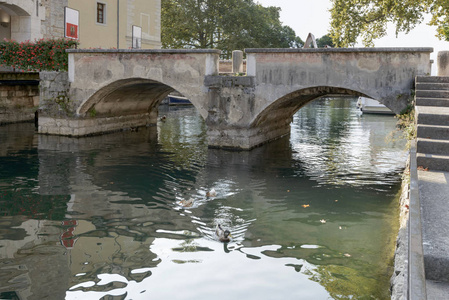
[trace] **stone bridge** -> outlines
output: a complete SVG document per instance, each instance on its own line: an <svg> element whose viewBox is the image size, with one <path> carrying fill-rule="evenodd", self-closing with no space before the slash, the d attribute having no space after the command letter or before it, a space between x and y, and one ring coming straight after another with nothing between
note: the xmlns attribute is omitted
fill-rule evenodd
<svg viewBox="0 0 449 300"><path fill-rule="evenodd" d="M176 90L189 98L206 122L209 147L249 149L288 134L293 114L309 102L326 95L349 95L370 97L378 100L396 113L400 113L409 103L416 75L429 75L431 69L430 54L433 48L335 48L331 49L246 49L247 59L247 72L246 76L219 75L219 50L69 50L69 68L67 84L57 89L52 76L42 78L39 129L39 133L75 136L91 135L128 128L156 124L159 104L171 91Z"/></svg>

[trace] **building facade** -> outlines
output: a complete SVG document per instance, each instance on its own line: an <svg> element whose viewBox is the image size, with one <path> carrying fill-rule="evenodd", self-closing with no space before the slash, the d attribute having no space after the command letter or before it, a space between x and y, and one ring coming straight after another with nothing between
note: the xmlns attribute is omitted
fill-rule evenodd
<svg viewBox="0 0 449 300"><path fill-rule="evenodd" d="M161 0L34 0L0 0L0 39L12 39L20 42L28 40L32 41L42 38L58 38L70 36L66 21L75 20L76 26L69 28L80 43L80 48L117 48L126 49L131 48L156 49L161 47Z"/></svg>

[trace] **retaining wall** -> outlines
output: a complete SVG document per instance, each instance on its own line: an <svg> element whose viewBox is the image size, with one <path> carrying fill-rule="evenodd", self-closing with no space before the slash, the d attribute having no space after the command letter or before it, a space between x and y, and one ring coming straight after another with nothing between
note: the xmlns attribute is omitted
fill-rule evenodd
<svg viewBox="0 0 449 300"><path fill-rule="evenodd" d="M35 113L39 104L39 73L0 73L0 124L4 124L22 122L31 122L35 120Z"/></svg>

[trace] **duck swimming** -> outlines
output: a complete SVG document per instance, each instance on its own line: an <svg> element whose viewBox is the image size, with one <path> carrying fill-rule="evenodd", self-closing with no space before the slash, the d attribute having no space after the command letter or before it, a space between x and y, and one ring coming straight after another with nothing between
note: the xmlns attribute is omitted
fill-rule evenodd
<svg viewBox="0 0 449 300"><path fill-rule="evenodd" d="M178 204L184 207L192 207L194 200L191 198L188 200L183 199L178 202Z"/></svg>
<svg viewBox="0 0 449 300"><path fill-rule="evenodd" d="M230 241L231 240L230 237L232 237L232 236L229 230L223 230L223 229L220 224L218 224L215 232L218 237L220 242L224 242L226 243Z"/></svg>
<svg viewBox="0 0 449 300"><path fill-rule="evenodd" d="M216 197L217 194L214 188L211 189L211 190L206 193L206 197Z"/></svg>

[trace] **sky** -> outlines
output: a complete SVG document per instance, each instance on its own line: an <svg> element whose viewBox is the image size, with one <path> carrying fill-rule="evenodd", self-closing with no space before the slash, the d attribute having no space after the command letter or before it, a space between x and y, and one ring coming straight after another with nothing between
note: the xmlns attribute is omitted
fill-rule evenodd
<svg viewBox="0 0 449 300"><path fill-rule="evenodd" d="M331 0L325 0L256 0L264 6L276 6L281 8L280 19L283 24L291 27L303 41L307 38L308 33L312 33L317 39L328 33L330 26L330 14L328 10L331 8ZM386 37L374 41L376 47L434 47L434 52L430 55L434 62L432 69L432 75L436 75L436 61L438 51L449 50L449 42L441 41L435 36L436 32L436 27L425 25L430 19L429 15L424 22L418 26L408 34L400 33L397 39L394 30L394 26L390 26ZM363 47L361 43L358 47Z"/></svg>

